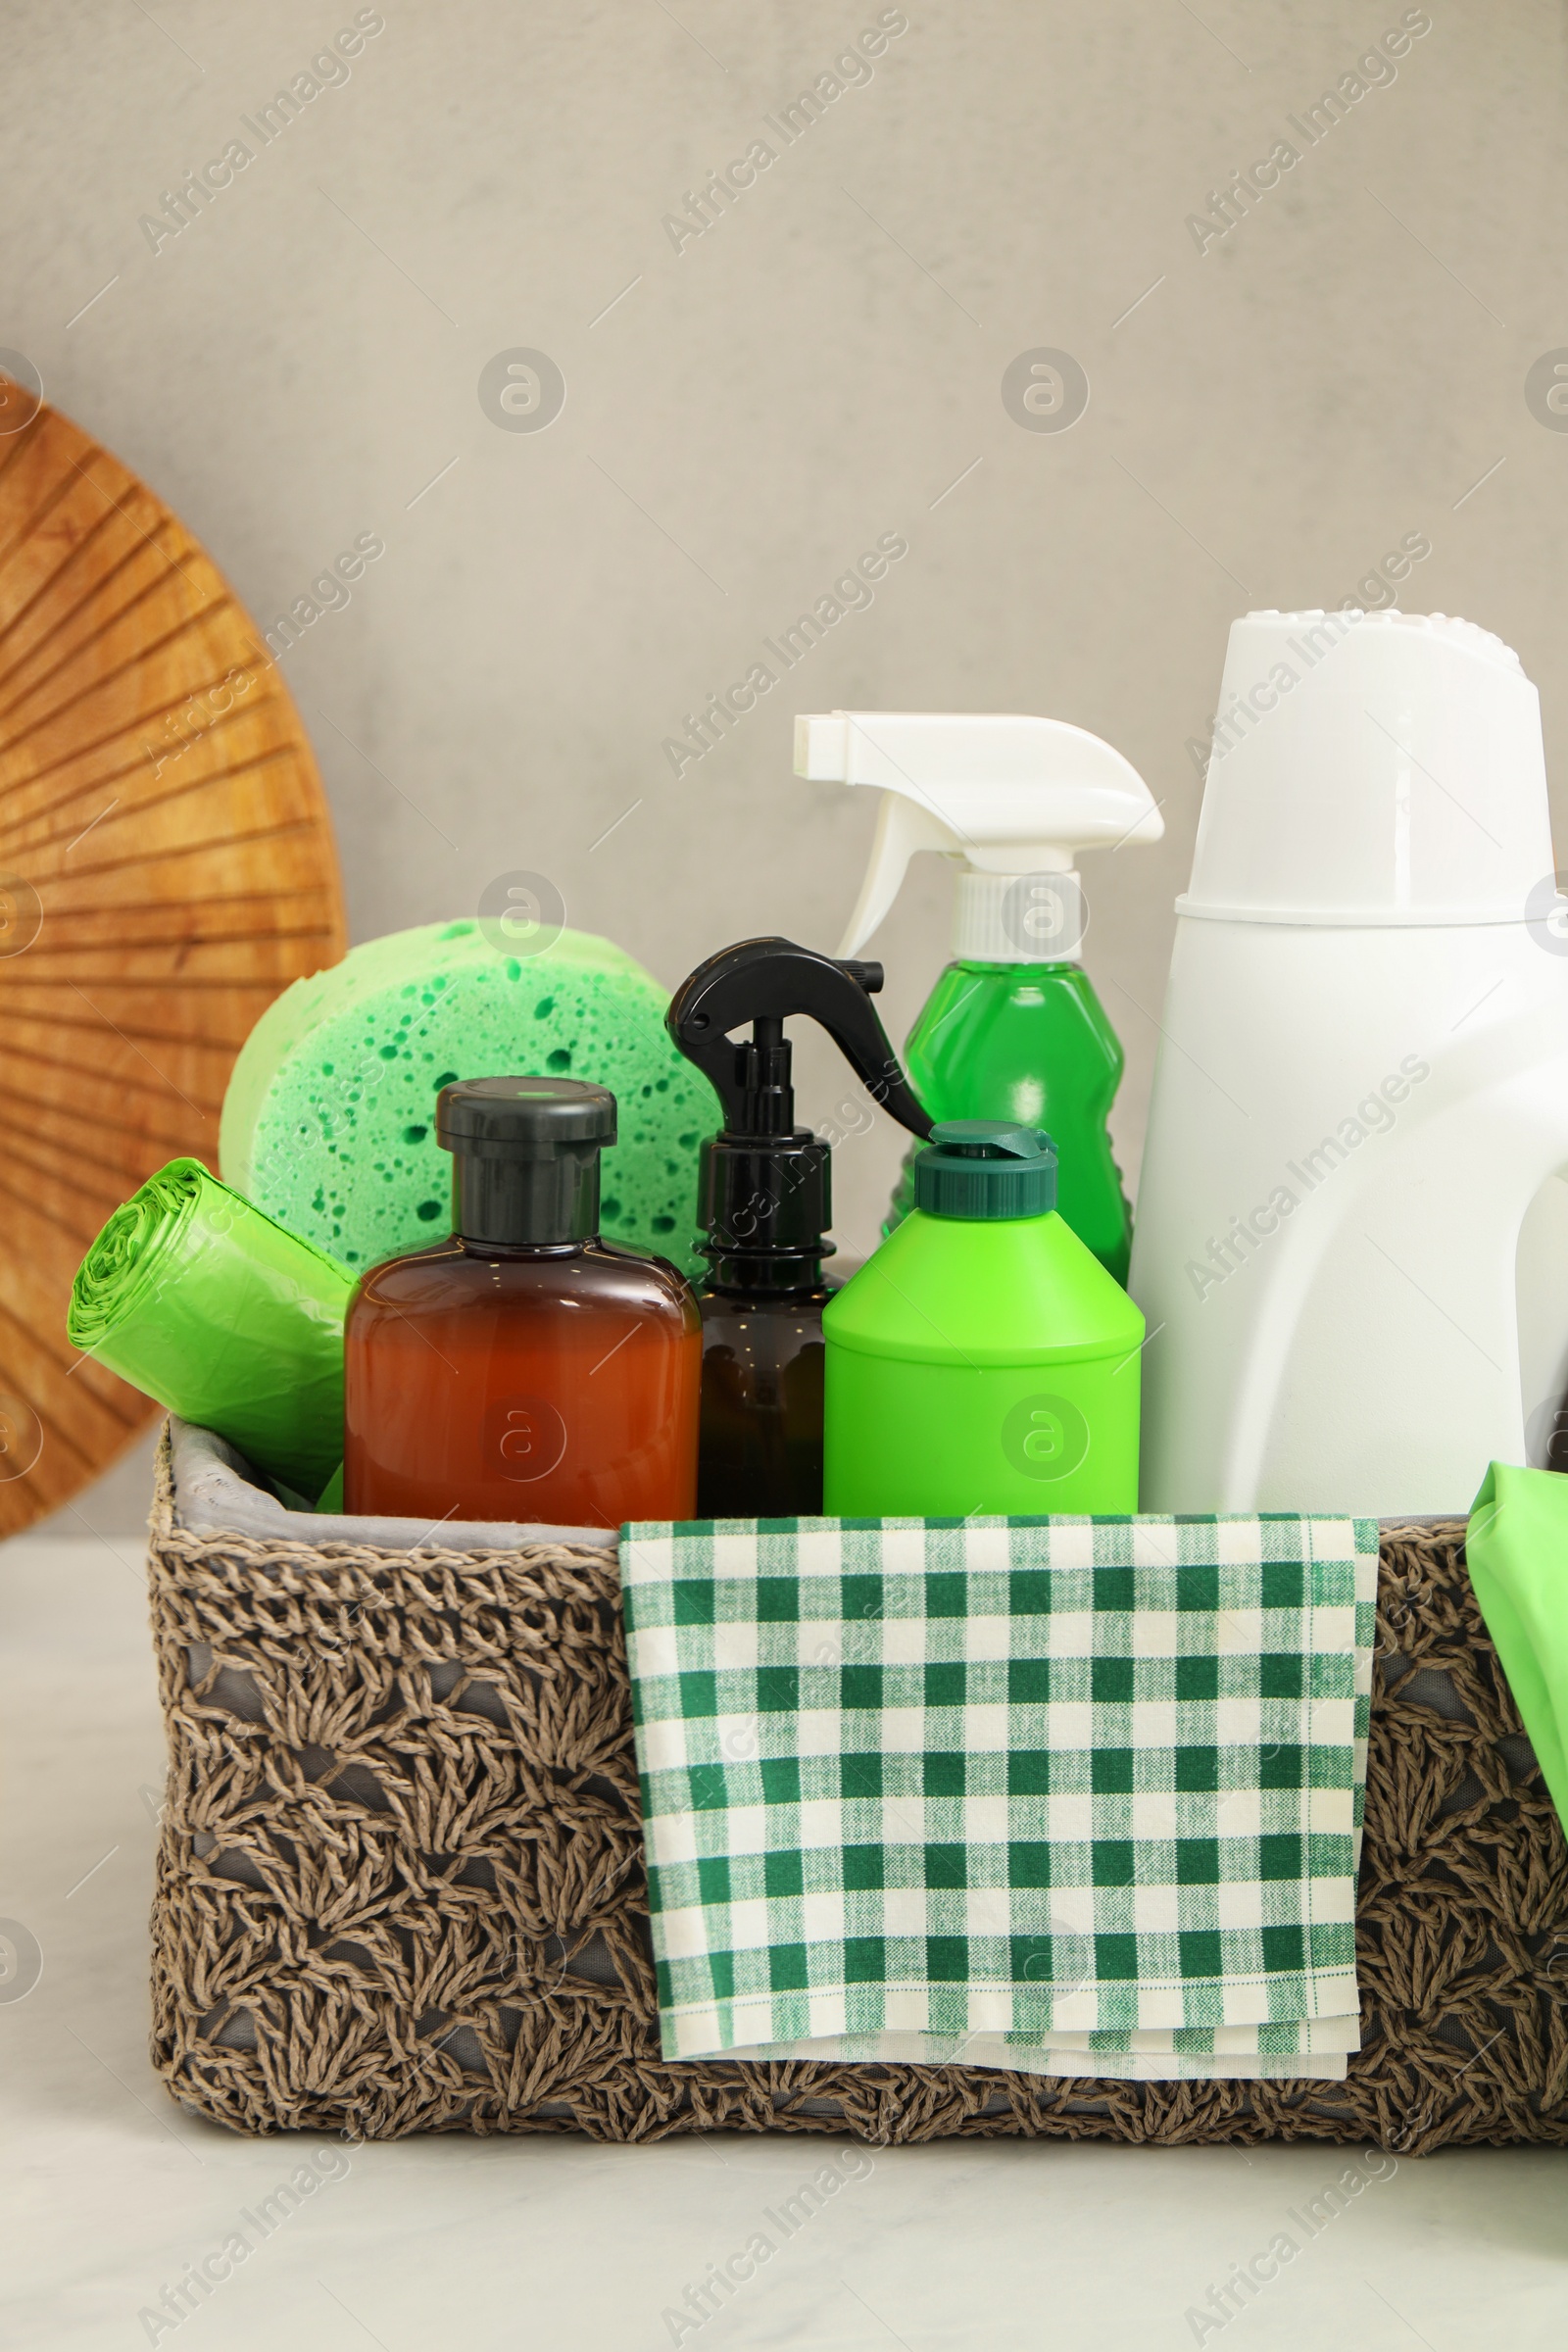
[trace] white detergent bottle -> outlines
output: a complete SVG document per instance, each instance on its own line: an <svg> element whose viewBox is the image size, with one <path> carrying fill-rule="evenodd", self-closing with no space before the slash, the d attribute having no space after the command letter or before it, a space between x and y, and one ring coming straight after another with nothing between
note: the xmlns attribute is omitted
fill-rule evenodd
<svg viewBox="0 0 1568 2352"><path fill-rule="evenodd" d="M1129 1288L1147 1316L1141 1504L1147 1510L1309 1509L1386 1515L1466 1512L1490 1460L1544 1462L1568 1376L1568 910L1554 879L1538 697L1512 650L1467 621L1386 612L1253 613L1233 625L1188 895L1179 909L1135 1232Z"/></svg>

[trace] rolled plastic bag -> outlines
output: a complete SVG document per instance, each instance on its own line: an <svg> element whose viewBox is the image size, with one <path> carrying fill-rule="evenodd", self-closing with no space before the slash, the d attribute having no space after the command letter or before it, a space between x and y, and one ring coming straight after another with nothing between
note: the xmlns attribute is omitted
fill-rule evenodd
<svg viewBox="0 0 1568 2352"><path fill-rule="evenodd" d="M354 1278L333 1259L283 1228L190 1158L179 1158L158 1172L109 1219L75 1274L67 1325L72 1344L187 1421L219 1433L267 1475L313 1502L343 1456L343 1325Z"/></svg>

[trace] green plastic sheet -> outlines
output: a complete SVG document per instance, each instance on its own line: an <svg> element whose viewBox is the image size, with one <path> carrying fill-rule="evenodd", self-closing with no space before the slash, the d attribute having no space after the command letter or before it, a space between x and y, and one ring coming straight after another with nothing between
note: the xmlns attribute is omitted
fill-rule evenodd
<svg viewBox="0 0 1568 2352"><path fill-rule="evenodd" d="M1466 1554L1473 1590L1558 1815L1568 1833L1568 1475L1492 1463L1473 1505L1466 1538Z"/></svg>
<svg viewBox="0 0 1568 2352"><path fill-rule="evenodd" d="M279 1225L187 1157L163 1168L112 1216L82 1261L74 1285L67 1329L73 1344L175 1413L225 1438L270 1478L314 1501L343 1456L343 1325L354 1279L338 1263Z"/></svg>

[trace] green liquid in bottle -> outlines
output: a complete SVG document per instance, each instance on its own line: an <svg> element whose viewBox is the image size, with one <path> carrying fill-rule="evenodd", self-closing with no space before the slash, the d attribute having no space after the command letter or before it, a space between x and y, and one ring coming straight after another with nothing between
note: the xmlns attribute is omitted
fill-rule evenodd
<svg viewBox="0 0 1568 2352"><path fill-rule="evenodd" d="M1130 1251L1131 1215L1105 1123L1124 1069L1124 1053L1086 972L1071 959L1030 964L956 960L944 969L906 1043L906 1065L912 1086L934 1120L974 1119L1005 1120L1049 1131L1059 1157L1057 1207L1062 1218L1117 1281L1125 1285ZM890 1234L913 1205L912 1162L918 1144L906 1157L883 1231Z"/></svg>

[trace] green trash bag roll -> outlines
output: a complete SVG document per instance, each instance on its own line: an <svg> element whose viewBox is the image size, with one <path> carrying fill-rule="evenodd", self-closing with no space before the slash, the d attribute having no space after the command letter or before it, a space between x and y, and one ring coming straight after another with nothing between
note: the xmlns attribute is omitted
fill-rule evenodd
<svg viewBox="0 0 1568 2352"><path fill-rule="evenodd" d="M67 1320L71 1343L174 1412L229 1441L259 1469L313 1501L343 1456L343 1325L354 1279L335 1261L279 1225L210 1174L200 1161L179 1157L157 1173L110 1218L77 1270Z"/></svg>

